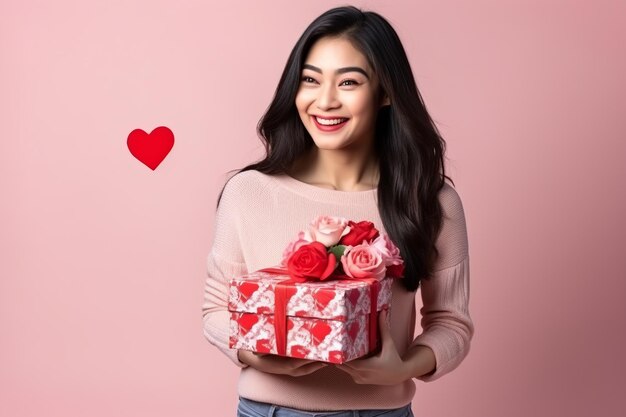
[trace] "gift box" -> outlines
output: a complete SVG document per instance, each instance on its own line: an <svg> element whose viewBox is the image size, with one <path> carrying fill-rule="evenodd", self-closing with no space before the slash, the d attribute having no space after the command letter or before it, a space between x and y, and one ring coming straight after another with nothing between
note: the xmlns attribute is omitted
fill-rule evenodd
<svg viewBox="0 0 626 417"><path fill-rule="evenodd" d="M230 312L229 341L230 348L336 363L342 363L365 355L377 349L379 344L378 327L378 311L390 308L392 280L389 276L379 280L373 278L351 279L340 279L321 281L293 282L288 275L256 271L255 272L230 279L228 308Z"/></svg>

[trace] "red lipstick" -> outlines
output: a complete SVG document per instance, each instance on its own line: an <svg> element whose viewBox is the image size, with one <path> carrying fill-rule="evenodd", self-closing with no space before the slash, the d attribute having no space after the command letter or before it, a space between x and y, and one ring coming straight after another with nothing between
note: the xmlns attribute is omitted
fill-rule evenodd
<svg viewBox="0 0 626 417"><path fill-rule="evenodd" d="M326 132L334 132L340 130L346 123L349 119L346 118L340 123L332 125L324 125L320 124L317 120L317 117L313 116L311 116L313 120L314 123L319 130Z"/></svg>

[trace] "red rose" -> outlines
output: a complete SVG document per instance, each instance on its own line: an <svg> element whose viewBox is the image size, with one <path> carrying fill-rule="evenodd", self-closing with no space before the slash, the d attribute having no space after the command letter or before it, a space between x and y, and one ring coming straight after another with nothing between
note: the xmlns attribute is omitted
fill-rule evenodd
<svg viewBox="0 0 626 417"><path fill-rule="evenodd" d="M325 280L334 271L337 262L334 254L327 252L326 246L319 242L312 242L298 248L291 256L288 260L287 267L290 277L298 282L303 282L309 280Z"/></svg>
<svg viewBox="0 0 626 417"><path fill-rule="evenodd" d="M373 239L377 238L379 235L379 231L375 228L373 223L369 221L361 221L357 223L351 220L347 223L350 228L349 233L342 237L339 244L343 245L347 245L354 246L362 244L363 240L367 240L367 243L371 243Z"/></svg>

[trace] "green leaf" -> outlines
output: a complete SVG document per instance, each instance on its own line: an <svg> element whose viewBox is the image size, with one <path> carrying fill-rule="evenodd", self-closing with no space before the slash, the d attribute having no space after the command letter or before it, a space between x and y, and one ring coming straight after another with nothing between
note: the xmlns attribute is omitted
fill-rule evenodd
<svg viewBox="0 0 626 417"><path fill-rule="evenodd" d="M345 245L334 245L336 246L332 246L329 248L329 252L333 253L336 257L337 263L341 263L341 258L343 255L345 251L346 247Z"/></svg>

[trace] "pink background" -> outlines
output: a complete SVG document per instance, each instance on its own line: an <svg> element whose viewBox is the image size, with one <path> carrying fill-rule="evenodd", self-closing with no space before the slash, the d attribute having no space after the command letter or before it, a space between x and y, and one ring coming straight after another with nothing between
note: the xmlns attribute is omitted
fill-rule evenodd
<svg viewBox="0 0 626 417"><path fill-rule="evenodd" d="M0 168L2 232L0 236L0 416L235 416L237 368L203 338L200 311L206 256L210 248L216 198L228 170L238 168L263 155L254 127L269 103L290 50L306 26L323 11L344 2L326 1L207 2L193 1L1 1L0 6ZM387 16L402 38L424 99L448 143L449 169L464 203L472 258L471 312L477 328L470 355L456 371L429 385L418 381L413 406L416 416L618 416L623 412L626 383L624 214L626 210L625 55L619 44L626 38L624 2L612 1L492 1L353 2ZM135 160L126 148L126 137L135 127L150 131L161 124L173 130L177 144L155 172Z"/></svg>

